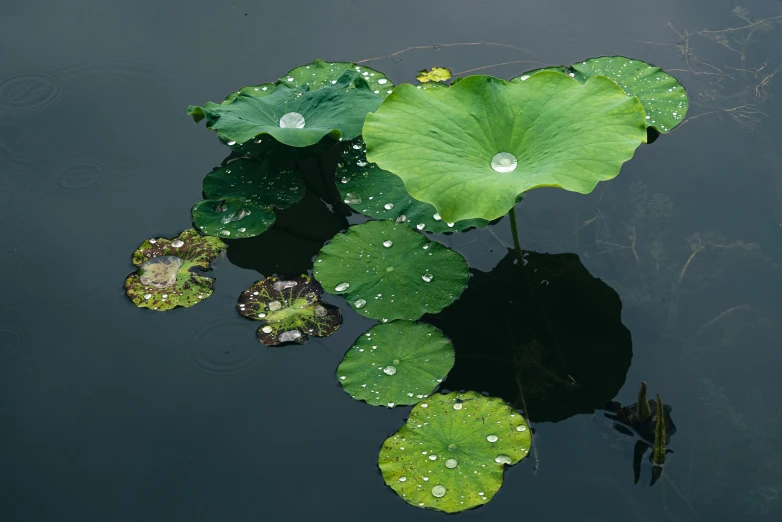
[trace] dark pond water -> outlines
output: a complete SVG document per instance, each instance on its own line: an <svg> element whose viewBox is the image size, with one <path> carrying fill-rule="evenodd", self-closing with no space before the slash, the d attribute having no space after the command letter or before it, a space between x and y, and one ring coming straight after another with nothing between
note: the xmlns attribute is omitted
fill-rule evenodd
<svg viewBox="0 0 782 522"><path fill-rule="evenodd" d="M201 195L201 178L228 155L225 147L185 115L186 105L216 99L242 85L274 80L290 68L316 59L363 60L418 46L424 47L370 62L398 83L411 81L419 68L445 64L458 73L505 62L529 61L481 70L507 79L542 64L567 64L591 56L624 54L673 70L691 93L691 121L639 150L618 178L586 196L551 190L533 191L518 208L521 240L531 265L552 278L543 298L553 317L554 336L571 351L574 366L551 379L575 378L554 406L531 402L540 465L529 458L506 472L504 485L491 504L457 516L465 520L537 519L578 521L743 520L778 519L782 510L782 400L777 389L782 362L782 132L781 127L782 25L758 20L782 16L782 1L543 2L446 0L251 2L57 2L4 2L0 12L0 215L5 230L0 239L0 519L11 522L72 521L434 520L446 515L410 507L385 486L376 464L380 443L400 426L409 408L374 408L350 399L337 383L333 372L351 342L371 325L337 299L346 321L334 337L275 350L258 344L253 325L234 311L238 294L264 275L305 271L324 242L359 218L332 213L315 195L280 216L278 227L256 240L232 243L213 275L218 279L214 296L196 307L160 313L137 309L125 296L121 284L132 269L130 254L144 238L173 235L191 226L189 208ZM513 298L528 291L514 279L509 223L507 218L487 229L437 238L467 256L474 277L460 302L428 320L452 337L459 355L446 389L472 388L516 400L512 366L487 362L510 357L544 321ZM662 480L649 488L650 465L644 460L640 484L633 485L632 440L615 432L587 394L617 390L615 401L631 404L642 379L671 406L677 428ZM491 41L501 45L427 45Z"/></svg>

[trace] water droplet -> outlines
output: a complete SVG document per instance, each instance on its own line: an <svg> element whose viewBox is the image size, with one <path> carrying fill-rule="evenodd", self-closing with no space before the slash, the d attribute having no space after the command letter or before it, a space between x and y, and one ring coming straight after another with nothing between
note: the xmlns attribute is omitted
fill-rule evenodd
<svg viewBox="0 0 782 522"><path fill-rule="evenodd" d="M302 333L298 330L292 330L283 332L278 335L278 339L280 342L284 342L297 341L302 337Z"/></svg>
<svg viewBox="0 0 782 522"><path fill-rule="evenodd" d="M262 328L262 332L267 334L272 332L273 328L270 326L265 326L263 327Z"/></svg>
<svg viewBox="0 0 782 522"><path fill-rule="evenodd" d="M445 463L446 468L452 469L456 467L458 464L457 460L452 458L450 459L448 459Z"/></svg>
<svg viewBox="0 0 782 522"><path fill-rule="evenodd" d="M280 281L276 281L273 283L273 287L277 292L281 292L286 289L295 287L299 284L297 281L284 280ZM271 303L270 306L271 308Z"/></svg>
<svg viewBox="0 0 782 522"><path fill-rule="evenodd" d="M344 202L349 205L354 205L361 204L362 200L361 196L357 193L356 193L348 192L345 197Z"/></svg>
<svg viewBox="0 0 782 522"><path fill-rule="evenodd" d="M152 294L148 294L150 293L144 295L144 299L147 300L151 298L152 296Z"/></svg>
<svg viewBox="0 0 782 522"><path fill-rule="evenodd" d="M377 81L378 84L383 85L387 83L388 81L387 79L383 78L379 79Z"/></svg>
<svg viewBox="0 0 782 522"><path fill-rule="evenodd" d="M423 281L427 282L427 283L432 281L433 279L433 275L428 273L422 276Z"/></svg>
<svg viewBox="0 0 782 522"><path fill-rule="evenodd" d="M526 426L524 425L518 425L516 428L517 431L521 432L526 431Z"/></svg>
<svg viewBox="0 0 782 522"><path fill-rule="evenodd" d="M502 454L495 457L495 462L502 464L505 464L510 465L512 462L511 458L506 455Z"/></svg>
<svg viewBox="0 0 782 522"><path fill-rule="evenodd" d="M461 410L463 407L463 403L459 402L457 402L453 404L453 409L457 410Z"/></svg>
<svg viewBox="0 0 782 522"><path fill-rule="evenodd" d="M433 219L436 221L440 221L442 219L438 212L433 215Z"/></svg>
<svg viewBox="0 0 782 522"><path fill-rule="evenodd" d="M429 460L434 461L437 459L437 456L433 454L428 456Z"/></svg>
<svg viewBox="0 0 782 522"><path fill-rule="evenodd" d="M520 77L520 80L523 81L527 80L530 76L531 75L524 75Z"/></svg>
<svg viewBox="0 0 782 522"><path fill-rule="evenodd" d="M395 221L397 224L405 222L407 219L408 218L404 215L400 215Z"/></svg>
<svg viewBox="0 0 782 522"><path fill-rule="evenodd" d="M350 284L346 282L342 282L344 283L340 283L334 287L337 292L341 292L347 290L350 286Z"/></svg>
<svg viewBox="0 0 782 522"><path fill-rule="evenodd" d="M280 310L282 307L281 303L278 301L272 301L267 304L269 310L274 311Z"/></svg>
<svg viewBox="0 0 782 522"><path fill-rule="evenodd" d="M383 246L387 248L390 248L393 244L393 242L389 240L387 240L383 242Z"/></svg>
<svg viewBox="0 0 782 522"><path fill-rule="evenodd" d="M386 404L389 406L387 407L394 407L395 402L394 404L394 402L390 402Z"/></svg>
<svg viewBox="0 0 782 522"><path fill-rule="evenodd" d="M242 233L246 232L247 229L243 227L242 227L238 229L238 232Z"/></svg>
<svg viewBox="0 0 782 522"><path fill-rule="evenodd" d="M179 248L183 246L184 244L185 243L181 240L177 239L178 240L174 240L171 244L171 246L175 248Z"/></svg>
<svg viewBox="0 0 782 522"><path fill-rule="evenodd" d="M366 304L366 300L362 299L359 299L354 302L354 307L357 309L363 308Z"/></svg>
<svg viewBox="0 0 782 522"><path fill-rule="evenodd" d="M230 146L236 145L236 141L232 140L227 142L227 145ZM229 172L230 174L230 171Z"/></svg>
<svg viewBox="0 0 782 522"><path fill-rule="evenodd" d="M406 477L403 476L398 479L400 483L401 482L405 482L406 481Z"/></svg>
<svg viewBox="0 0 782 522"><path fill-rule="evenodd" d="M492 443L496 442L498 439L499 438L495 435L489 435L488 437L487 435L487 440Z"/></svg>
<svg viewBox="0 0 782 522"><path fill-rule="evenodd" d="M491 161L491 166L494 171L502 173L511 172L515 170L518 163L516 157L512 154L505 152L502 152L495 154Z"/></svg>
<svg viewBox="0 0 782 522"><path fill-rule="evenodd" d="M455 223L447 223L447 226L450 228L454 227Z"/></svg>
<svg viewBox="0 0 782 522"><path fill-rule="evenodd" d="M443 497L446 493L446 488L443 486L438 484L433 487L431 491L433 496L439 498Z"/></svg>
<svg viewBox="0 0 782 522"><path fill-rule="evenodd" d="M316 305L314 308L314 314L318 317L325 317L328 313L327 309L324 307L320 305Z"/></svg>
<svg viewBox="0 0 782 522"><path fill-rule="evenodd" d="M362 160L358 160L356 163L356 165L360 167L364 167L368 164L367 162Z"/></svg>
<svg viewBox="0 0 782 522"><path fill-rule="evenodd" d="M227 230L223 230L219 232L221 233L219 234L226 236L230 236L231 232Z"/></svg>
<svg viewBox="0 0 782 522"><path fill-rule="evenodd" d="M361 150L362 146L360 144L356 143L357 144L353 144L352 147L355 150Z"/></svg>
<svg viewBox="0 0 782 522"><path fill-rule="evenodd" d="M346 376L342 375L344 376L340 376L340 380L345 380L346 378Z"/></svg>
<svg viewBox="0 0 782 522"><path fill-rule="evenodd" d="M394 204L392 203L386 203L384 206L384 207L386 210L390 210L394 208Z"/></svg>
<svg viewBox="0 0 782 522"><path fill-rule="evenodd" d="M388 375L395 375L396 371L396 367L392 366L388 366L383 369L383 372Z"/></svg>
<svg viewBox="0 0 782 522"><path fill-rule="evenodd" d="M421 224L416 225L417 230L421 231L422 230L424 229L426 225L423 223L419 223Z"/></svg>
<svg viewBox="0 0 782 522"><path fill-rule="evenodd" d="M572 78L576 77L575 76L575 74L571 72L572 73L568 73L568 75Z"/></svg>
<svg viewBox="0 0 782 522"><path fill-rule="evenodd" d="M281 117L279 122L280 128L304 128L305 124L305 120L303 116L299 113L295 112L289 112Z"/></svg>

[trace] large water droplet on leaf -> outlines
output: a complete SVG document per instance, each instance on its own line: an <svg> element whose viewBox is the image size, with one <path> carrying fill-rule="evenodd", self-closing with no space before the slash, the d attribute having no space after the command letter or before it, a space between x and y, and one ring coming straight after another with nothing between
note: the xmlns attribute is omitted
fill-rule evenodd
<svg viewBox="0 0 782 522"><path fill-rule="evenodd" d="M504 173L514 171L516 168L518 163L515 156L506 152L499 152L491 159L491 167L497 172Z"/></svg>
<svg viewBox="0 0 782 522"><path fill-rule="evenodd" d="M305 120L303 116L299 113L295 112L290 112L284 115L283 115L279 122L280 128L304 128L305 124Z"/></svg>
<svg viewBox="0 0 782 522"><path fill-rule="evenodd" d="M506 464L509 465L513 462L509 456L500 454L496 457L495 458L495 462L502 464Z"/></svg>
<svg viewBox="0 0 782 522"><path fill-rule="evenodd" d="M437 484L439 485L435 485L432 489L432 495L438 498L439 498L443 497L446 493L446 489L444 486Z"/></svg>
<svg viewBox="0 0 782 522"><path fill-rule="evenodd" d="M383 371L388 375L393 375L397 372L396 367L392 366L388 366L383 369Z"/></svg>
<svg viewBox="0 0 782 522"><path fill-rule="evenodd" d="M350 287L350 284L346 282L342 282L335 286L335 291L340 292L342 292L346 290Z"/></svg>
<svg viewBox="0 0 782 522"><path fill-rule="evenodd" d="M152 286L156 288L165 288L175 284L178 270L182 266L183 262L181 258L174 256L160 256L148 260L141 264L140 269L140 280L142 284Z"/></svg>
<svg viewBox="0 0 782 522"><path fill-rule="evenodd" d="M458 465L458 461L455 459L451 458L451 459L446 460L445 464L446 468L452 469L454 468Z"/></svg>

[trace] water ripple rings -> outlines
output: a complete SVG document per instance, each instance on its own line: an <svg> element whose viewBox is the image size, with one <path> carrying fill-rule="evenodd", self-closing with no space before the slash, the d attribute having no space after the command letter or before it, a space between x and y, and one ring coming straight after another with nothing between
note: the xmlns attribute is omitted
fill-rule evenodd
<svg viewBox="0 0 782 522"><path fill-rule="evenodd" d="M15 117L32 114L44 111L59 102L65 93L65 89L60 75L50 70L42 68L24 68L0 74L0 113L7 117Z"/></svg>
<svg viewBox="0 0 782 522"><path fill-rule="evenodd" d="M196 329L192 333L187 340L188 359L191 367L196 371L210 378L229 379L244 373L251 369L260 359L262 351L252 335L247 336L246 328L240 326L247 326L246 322L233 319L220 318L212 321L203 323Z"/></svg>

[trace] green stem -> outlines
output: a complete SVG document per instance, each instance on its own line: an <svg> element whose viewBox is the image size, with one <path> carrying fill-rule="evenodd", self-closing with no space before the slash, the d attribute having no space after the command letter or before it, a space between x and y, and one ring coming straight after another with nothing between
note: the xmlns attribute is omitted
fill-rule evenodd
<svg viewBox="0 0 782 522"><path fill-rule="evenodd" d="M517 224L517 219L515 210L515 206L509 210L509 216L510 222L514 245L514 248L519 266L523 266L523 252L521 248Z"/></svg>

